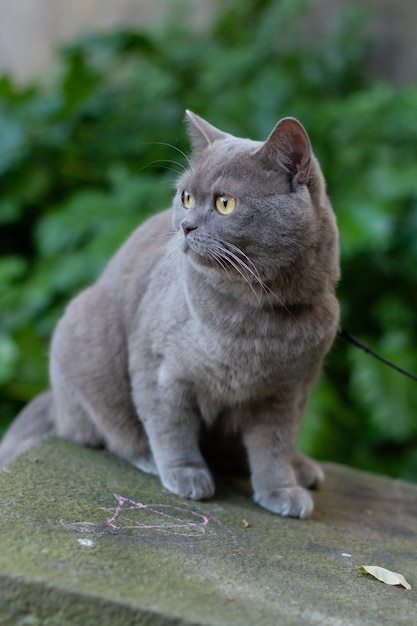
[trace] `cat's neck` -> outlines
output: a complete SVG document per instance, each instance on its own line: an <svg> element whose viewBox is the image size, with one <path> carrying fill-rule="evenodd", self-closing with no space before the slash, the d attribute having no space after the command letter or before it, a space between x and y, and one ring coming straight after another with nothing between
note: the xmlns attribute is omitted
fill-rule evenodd
<svg viewBox="0 0 417 626"><path fill-rule="evenodd" d="M214 268L198 266L192 263L188 258L183 258L184 275L184 288L189 306L198 315L210 320L217 325L221 319L228 320L232 323L245 322L249 319L255 319L259 320L259 316L271 317L292 320L304 314L306 310L311 308L311 303L300 298L295 301L286 298L286 292L284 284L262 284L255 282L249 283L237 276L230 273L220 271Z"/></svg>

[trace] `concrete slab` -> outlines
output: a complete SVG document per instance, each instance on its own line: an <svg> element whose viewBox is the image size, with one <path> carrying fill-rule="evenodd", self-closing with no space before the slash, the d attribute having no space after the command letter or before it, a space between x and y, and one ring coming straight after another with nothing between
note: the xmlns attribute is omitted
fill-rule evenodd
<svg viewBox="0 0 417 626"><path fill-rule="evenodd" d="M10 465L9 473L0 475L0 624L13 626L166 625L264 626L314 625L345 626L417 624L417 486L331 464L325 465L327 479L321 490L315 494L316 509L310 521L279 518L251 503L246 483L220 483L214 500L197 503L183 500L166 492L155 477L145 475L112 455L51 438L44 441ZM358 571L361 564L379 565L403 574L412 586L411 591L386 585Z"/></svg>

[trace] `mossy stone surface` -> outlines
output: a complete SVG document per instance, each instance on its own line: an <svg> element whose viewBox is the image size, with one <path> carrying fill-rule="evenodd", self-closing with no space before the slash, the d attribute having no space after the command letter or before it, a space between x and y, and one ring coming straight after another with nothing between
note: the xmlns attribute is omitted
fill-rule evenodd
<svg viewBox="0 0 417 626"><path fill-rule="evenodd" d="M336 626L417 624L417 486L339 466L325 464L326 480L321 490L314 494L315 510L309 521L279 518L252 503L245 483L219 483L215 498L207 502L189 502L166 492L157 478L146 475L108 453L86 449L55 438L48 438L11 464L8 472L0 475L0 624L17 626L164 625L176 624L230 626L323 625ZM411 590L388 586L359 571L359 565L379 565L403 574L411 585Z"/></svg>

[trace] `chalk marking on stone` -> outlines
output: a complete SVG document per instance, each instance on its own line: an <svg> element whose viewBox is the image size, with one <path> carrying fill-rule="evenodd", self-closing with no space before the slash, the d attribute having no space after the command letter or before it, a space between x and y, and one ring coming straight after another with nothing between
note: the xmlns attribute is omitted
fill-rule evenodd
<svg viewBox="0 0 417 626"><path fill-rule="evenodd" d="M107 512L112 513L111 517L107 518L107 524L115 530L126 529L135 529L152 530L180 536L199 536L204 535L206 531L206 527L209 523L209 518L195 511L166 504L145 504L128 499L118 494L113 494L117 502L116 508L102 508ZM132 520L131 512L136 512L141 510L147 511L161 517L161 523L148 524L138 521ZM192 517L192 521L185 519L185 514ZM122 525L120 521L128 523ZM187 528L188 532L184 532Z"/></svg>
<svg viewBox="0 0 417 626"><path fill-rule="evenodd" d="M94 546L94 542L92 540L83 538L81 538L77 540L80 546L90 547Z"/></svg>

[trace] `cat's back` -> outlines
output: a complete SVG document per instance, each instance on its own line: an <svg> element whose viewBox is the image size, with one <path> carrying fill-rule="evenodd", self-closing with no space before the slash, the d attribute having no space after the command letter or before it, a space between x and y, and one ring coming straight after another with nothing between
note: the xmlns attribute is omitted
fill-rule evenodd
<svg viewBox="0 0 417 626"><path fill-rule="evenodd" d="M137 286L139 282L149 276L159 259L165 252L174 233L172 225L172 210L168 209L149 218L133 232L109 262L98 282L99 285L129 286L132 281Z"/></svg>
<svg viewBox="0 0 417 626"><path fill-rule="evenodd" d="M166 210L151 217L134 231L111 259L96 283L79 293L68 305L55 330L52 345L56 344L57 340L66 341L67 336L80 335L86 339L102 329L120 328L129 324L129 318L133 316L154 272L158 270L159 261L164 255L174 233L171 224L171 210Z"/></svg>
<svg viewBox="0 0 417 626"><path fill-rule="evenodd" d="M107 295L110 301L118 307L123 307L127 317L134 313L154 273L158 271L160 261L165 256L175 234L172 225L172 210L168 209L149 218L133 232L111 259L93 289L99 290Z"/></svg>

